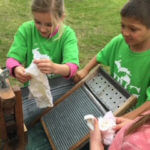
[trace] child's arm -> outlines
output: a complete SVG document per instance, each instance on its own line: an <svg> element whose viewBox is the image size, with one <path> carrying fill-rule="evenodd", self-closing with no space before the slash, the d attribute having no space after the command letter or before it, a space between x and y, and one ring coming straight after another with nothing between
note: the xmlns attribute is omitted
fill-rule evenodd
<svg viewBox="0 0 150 150"><path fill-rule="evenodd" d="M150 109L150 101L146 101L145 103L138 108L122 116L124 118L130 119L133 120L134 119L141 114L146 111ZM121 121L119 124L119 121L116 127L116 130L120 130L122 127L128 123L128 121Z"/></svg>
<svg viewBox="0 0 150 150"><path fill-rule="evenodd" d="M129 119L135 119L137 116L150 109L150 101L146 101L145 103L136 109L122 116Z"/></svg>
<svg viewBox="0 0 150 150"><path fill-rule="evenodd" d="M102 137L101 133L99 129L98 120L96 119L94 119L94 131L90 131L90 150L104 150L104 147L102 141Z"/></svg>
<svg viewBox="0 0 150 150"><path fill-rule="evenodd" d="M84 78L90 71L90 70L94 68L98 63L96 59L96 56L94 56L88 63L84 68L77 72L77 74L75 76L74 81L77 82Z"/></svg>
<svg viewBox="0 0 150 150"><path fill-rule="evenodd" d="M76 64L70 63L65 64L68 65L70 69L70 73L69 76L66 77L65 75L66 80L67 79L71 79L70 78L74 77L78 69L78 66Z"/></svg>
<svg viewBox="0 0 150 150"><path fill-rule="evenodd" d="M21 66L20 62L19 62L13 58L8 58L6 62L6 66L8 70L9 69L11 75L14 76L14 71L15 67L20 66Z"/></svg>
<svg viewBox="0 0 150 150"><path fill-rule="evenodd" d="M31 76L26 74L25 69L23 66L18 66L14 68L14 72L15 78L21 82L21 83L25 83L29 81L30 79L31 81Z"/></svg>
<svg viewBox="0 0 150 150"><path fill-rule="evenodd" d="M123 126L131 122L132 120L127 118L121 117L116 117L116 125L114 129L116 131L120 130Z"/></svg>
<svg viewBox="0 0 150 150"><path fill-rule="evenodd" d="M6 62L6 65L10 72L12 76L13 76L18 80L23 83L24 83L30 80L32 78L30 76L25 74L25 68L19 63L21 62L19 62L13 58L8 58Z"/></svg>
<svg viewBox="0 0 150 150"><path fill-rule="evenodd" d="M79 67L75 64L70 63L64 64L59 64L55 63L48 59L43 59L41 60L35 60L34 63L37 64L38 68L40 69L42 73L48 74L52 73L54 74L58 74L68 78L70 78L75 75L76 72L78 68Z"/></svg>

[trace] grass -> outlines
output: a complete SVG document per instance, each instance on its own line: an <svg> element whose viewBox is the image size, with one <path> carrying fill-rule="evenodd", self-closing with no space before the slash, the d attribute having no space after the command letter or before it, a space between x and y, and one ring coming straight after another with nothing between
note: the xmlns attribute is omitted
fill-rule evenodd
<svg viewBox="0 0 150 150"><path fill-rule="evenodd" d="M78 38L79 44L80 56L80 64L81 68L99 51L103 48L105 44L109 41L116 35L120 33L120 13L119 15L120 10L126 1L124 0L104 0L106 1L100 0L65 0L65 4L67 9L67 15L66 24L71 26L76 32ZM6 56L9 49L13 40L13 37L19 26L24 22L33 18L30 11L30 6L31 0L1 0L0 3L0 60L0 67L4 67L6 60Z"/></svg>
<svg viewBox="0 0 150 150"><path fill-rule="evenodd" d="M106 1L98 0L70 0L66 3L68 10L68 16L67 23L71 25L75 30L77 34L78 40L79 38L80 59L81 67L83 67L97 52L101 50L108 41L120 32L120 17L119 13L122 6L124 5L125 1L123 0L104 0Z"/></svg>
<svg viewBox="0 0 150 150"><path fill-rule="evenodd" d="M32 16L30 12L30 0L1 0L0 3L0 68L6 67L5 66L5 65L7 53L10 47L13 40L14 35L20 25L24 22L32 18ZM10 78L10 80L12 84L16 84L22 86L19 82L12 78Z"/></svg>

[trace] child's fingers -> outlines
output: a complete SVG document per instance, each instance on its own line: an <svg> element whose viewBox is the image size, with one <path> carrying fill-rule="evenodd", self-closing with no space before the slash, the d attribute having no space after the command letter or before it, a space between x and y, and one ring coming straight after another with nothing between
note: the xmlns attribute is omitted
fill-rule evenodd
<svg viewBox="0 0 150 150"><path fill-rule="evenodd" d="M74 78L74 82L76 83L80 81L80 77L78 73L77 73Z"/></svg>
<svg viewBox="0 0 150 150"><path fill-rule="evenodd" d="M30 80L31 78L31 76L30 75L26 75L25 72L25 70L21 68L22 69L18 69L15 75L18 80L23 83L24 83Z"/></svg>
<svg viewBox="0 0 150 150"><path fill-rule="evenodd" d="M47 63L52 61L49 59L40 59L38 60L34 60L34 63L36 64L43 63Z"/></svg>
<svg viewBox="0 0 150 150"><path fill-rule="evenodd" d="M121 123L125 121L125 118L121 117L116 117L116 122L117 124Z"/></svg>
<svg viewBox="0 0 150 150"><path fill-rule="evenodd" d="M115 132L116 131L119 131L123 126L123 124L119 124L117 125L113 128Z"/></svg>
<svg viewBox="0 0 150 150"><path fill-rule="evenodd" d="M84 78L88 73L87 74L82 70L81 70L77 72L74 78L74 81L77 82L78 82Z"/></svg>
<svg viewBox="0 0 150 150"><path fill-rule="evenodd" d="M33 78L29 75L27 75L26 78L27 80L31 80Z"/></svg>
<svg viewBox="0 0 150 150"><path fill-rule="evenodd" d="M39 69L46 68L52 68L52 64L50 63L41 63L37 64L37 65Z"/></svg>
<svg viewBox="0 0 150 150"><path fill-rule="evenodd" d="M119 130L124 126L132 121L132 120L125 118L121 117L117 117L119 118L116 118L116 122L117 124L115 128L114 126L114 130L117 131Z"/></svg>
<svg viewBox="0 0 150 150"><path fill-rule="evenodd" d="M94 118L94 130L95 130L99 131L99 127L98 120L97 118Z"/></svg>
<svg viewBox="0 0 150 150"><path fill-rule="evenodd" d="M119 123L121 123L121 119L116 117L116 121L117 125Z"/></svg>
<svg viewBox="0 0 150 150"><path fill-rule="evenodd" d="M28 81L30 81L26 78L20 77L16 77L20 82L24 83Z"/></svg>

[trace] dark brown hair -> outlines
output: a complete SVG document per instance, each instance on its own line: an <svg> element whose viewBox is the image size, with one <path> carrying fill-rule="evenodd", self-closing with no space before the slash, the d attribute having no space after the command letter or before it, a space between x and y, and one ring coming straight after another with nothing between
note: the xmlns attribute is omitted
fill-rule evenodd
<svg viewBox="0 0 150 150"><path fill-rule="evenodd" d="M150 28L150 0L129 0L122 9L120 13L122 17L128 17L133 18L139 21L148 28Z"/></svg>

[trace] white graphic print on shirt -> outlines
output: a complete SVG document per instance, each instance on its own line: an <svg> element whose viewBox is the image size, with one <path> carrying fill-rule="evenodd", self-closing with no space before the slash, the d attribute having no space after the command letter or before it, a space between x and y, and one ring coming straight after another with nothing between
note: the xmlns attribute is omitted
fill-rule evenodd
<svg viewBox="0 0 150 150"><path fill-rule="evenodd" d="M133 85L131 85L131 75L132 77L130 70L129 72L128 68L122 67L121 64L121 60L117 60L116 62L115 60L115 64L117 68L117 72L118 70L117 74L115 73L114 72L114 77L120 84L124 86L124 88L130 90L134 91L134 96L135 94L138 98L141 89Z"/></svg>

